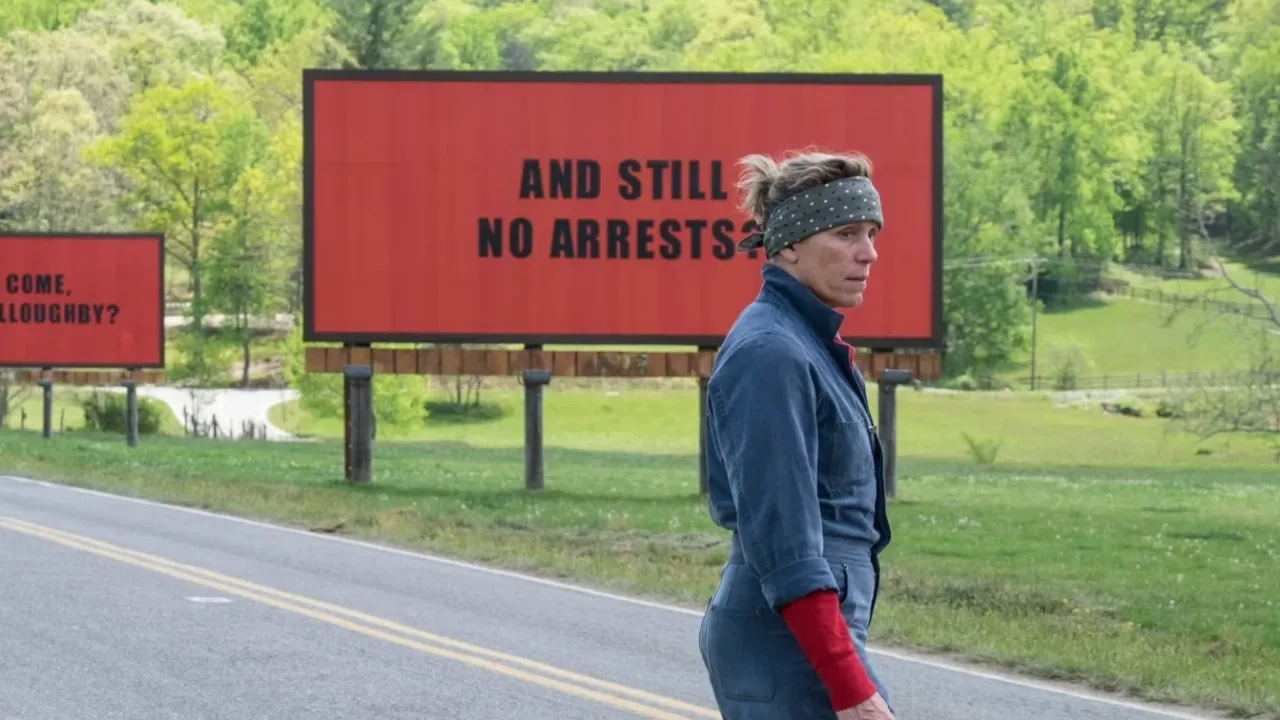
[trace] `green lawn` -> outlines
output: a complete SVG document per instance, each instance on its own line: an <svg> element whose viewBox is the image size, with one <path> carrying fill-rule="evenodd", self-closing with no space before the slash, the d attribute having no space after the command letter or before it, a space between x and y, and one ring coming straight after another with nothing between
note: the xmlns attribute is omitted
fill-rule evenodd
<svg viewBox="0 0 1280 720"><path fill-rule="evenodd" d="M3 424L0 428L15 429L25 429L39 433L43 422L43 401L42 388L30 384L17 391L10 389L11 407L8 418L3 418ZM92 394L93 390L87 388L54 386L51 420L53 433L81 430L85 424L85 416L79 400ZM161 414L161 433L178 436L183 435L182 425L167 404L152 400L153 407ZM139 402L147 402L140 395ZM25 410L25 421L22 417Z"/></svg>
<svg viewBox="0 0 1280 720"><path fill-rule="evenodd" d="M1113 273L1134 285L1162 290L1167 293L1197 296L1207 293L1213 299L1230 302L1246 302L1245 298L1239 295L1225 278L1215 273L1206 273L1199 277L1185 278L1170 277L1141 272L1128 268L1118 268ZM1238 261L1225 261L1224 265L1230 277L1243 286L1258 289L1271 299L1280 301L1280 257L1248 264Z"/></svg>
<svg viewBox="0 0 1280 720"><path fill-rule="evenodd" d="M1049 395L1022 393L959 393L925 392L906 389L898 391L899 447L903 456L943 460L970 459L968 439L998 444L997 464L1117 465L1129 467L1155 465L1246 465L1268 462L1274 451L1257 438L1216 439L1201 445L1163 421L1103 413L1096 404L1058 407ZM558 389L553 385L543 394L546 445L581 450L620 450L650 454L692 454L698 450L698 401L696 390L618 390ZM519 447L523 442L523 391L487 390L482 398L502 411L500 420L470 423L438 422L412 428L379 427L379 437L386 442L427 441L474 448ZM295 401L272 408L271 422L291 433L330 439L343 437L340 418L312 418ZM875 384L868 387L873 408L879 403Z"/></svg>
<svg viewBox="0 0 1280 720"><path fill-rule="evenodd" d="M946 651L1056 678L1078 680L1147 697L1280 716L1280 470L1269 447L1257 439L1216 440L1200 448L1159 419L1109 415L1096 406L1057 408L1047 398L1012 394L902 392L900 494L891 506L896 538L885 558L885 595L871 633L875 641ZM28 433L0 433L0 470L312 526L342 524L341 531L702 607L724 556L724 534L710 524L696 489L697 395L689 391L560 391L547 393L546 490L524 492L519 394L489 392L509 413L495 422L431 426L376 445L372 486L352 489L341 482L342 450L334 441L278 444L149 438L132 451L117 441L67 434L46 442ZM1001 443L994 465L972 461L964 434ZM335 435L334 422L302 418L301 426L319 435Z"/></svg>
<svg viewBox="0 0 1280 720"><path fill-rule="evenodd" d="M1197 309L1182 310L1175 317L1169 307L1123 298L1111 298L1090 306L1061 312L1041 313L1038 323L1038 375L1044 378L1054 371L1055 357L1064 347L1077 346L1083 349L1087 365L1081 373L1096 379L1111 375L1109 387L1127 387L1159 385L1163 374L1237 372L1247 369L1260 336L1258 323L1246 324L1236 318ZM1029 354L1020 368L1003 375L1025 381L1029 374Z"/></svg>
<svg viewBox="0 0 1280 720"><path fill-rule="evenodd" d="M1223 313L1213 307L1177 308L1148 299L1096 294L1082 299L1072 307L1040 313L1038 320L1037 377L1048 378L1065 350L1078 347L1083 353L1084 365L1078 372L1089 380L1084 387L1153 387L1165 384L1166 377L1192 372L1208 375L1247 370L1260 337L1262 325ZM1117 265L1107 271L1111 279L1172 295L1248 305L1251 301L1237 292L1220 276L1208 274L1193 278L1176 278ZM1239 262L1227 262L1228 271L1240 283L1257 288L1280 304L1280 259L1255 263L1253 269ZM999 375L1016 389L1025 389L1030 375L1030 352L1022 352L1015 367Z"/></svg>

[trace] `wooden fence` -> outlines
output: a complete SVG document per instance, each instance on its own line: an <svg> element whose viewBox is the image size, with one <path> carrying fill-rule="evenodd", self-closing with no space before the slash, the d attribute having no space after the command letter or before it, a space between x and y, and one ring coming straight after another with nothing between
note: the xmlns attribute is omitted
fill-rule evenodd
<svg viewBox="0 0 1280 720"><path fill-rule="evenodd" d="M1165 292L1159 289L1136 286L1125 286L1106 289L1107 294L1129 297L1174 308L1197 308L1204 311L1237 316L1250 319L1268 322L1272 321L1271 315L1261 303L1235 302L1211 299L1206 295L1188 295Z"/></svg>
<svg viewBox="0 0 1280 720"><path fill-rule="evenodd" d="M1048 374L1036 377L1036 389L1044 391L1075 390L1129 390L1201 387L1239 387L1249 385L1273 385L1280 379L1274 375L1244 372L1221 371L1199 372L1160 372L1121 374L1107 374L1072 378L1067 387L1062 387L1055 376ZM1013 389L1025 390L1030 388L1030 376L1015 378L1011 383Z"/></svg>

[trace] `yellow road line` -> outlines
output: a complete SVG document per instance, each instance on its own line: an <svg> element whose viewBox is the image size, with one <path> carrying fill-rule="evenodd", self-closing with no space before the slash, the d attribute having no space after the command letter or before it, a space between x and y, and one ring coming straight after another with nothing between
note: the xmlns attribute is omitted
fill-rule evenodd
<svg viewBox="0 0 1280 720"><path fill-rule="evenodd" d="M12 530L235 595L392 643L487 670L658 720L689 720L683 716L628 700L625 695L659 706L665 706L701 717L719 719L719 713L707 708L566 670L532 660L459 641L355 610L228 576L201 567L189 565L22 520L0 516L0 526ZM434 643L430 645L401 637L343 619L339 614ZM576 683L571 684L486 660L483 656L526 667ZM443 649L435 645L449 646L470 654ZM589 689L583 685L601 688L609 693ZM328 612L320 612L304 606L310 606Z"/></svg>

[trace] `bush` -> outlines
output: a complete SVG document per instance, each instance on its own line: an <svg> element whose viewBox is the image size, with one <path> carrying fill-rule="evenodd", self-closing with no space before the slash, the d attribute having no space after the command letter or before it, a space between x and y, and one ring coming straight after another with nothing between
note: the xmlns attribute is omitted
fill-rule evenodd
<svg viewBox="0 0 1280 720"><path fill-rule="evenodd" d="M1080 379L1086 375L1092 367L1092 362L1084 345L1070 341L1062 341L1048 345L1046 349L1048 371L1044 379L1055 389L1061 391L1068 391L1077 389Z"/></svg>
<svg viewBox="0 0 1280 720"><path fill-rule="evenodd" d="M398 428L407 430L421 427L425 419L424 405L428 396L425 376L382 374L373 376L373 409L378 426L383 429Z"/></svg>
<svg viewBox="0 0 1280 720"><path fill-rule="evenodd" d="M1161 398L1158 403L1155 413L1158 417L1168 419L1183 419L1187 416L1183 402L1177 399L1165 396Z"/></svg>
<svg viewBox="0 0 1280 720"><path fill-rule="evenodd" d="M978 389L978 383L970 373L965 373L951 379L945 380L942 384L945 388L963 391L973 391Z"/></svg>
<svg viewBox="0 0 1280 720"><path fill-rule="evenodd" d="M476 402L472 403L459 403L453 400L429 400L424 404L427 414L427 422L431 424L459 424L494 421L503 418L506 414L506 409L498 404Z"/></svg>
<svg viewBox="0 0 1280 720"><path fill-rule="evenodd" d="M941 388L961 391L987 391L1012 389L1010 382L985 373L977 375L967 372L957 376L943 379L934 384Z"/></svg>
<svg viewBox="0 0 1280 720"><path fill-rule="evenodd" d="M1152 412L1148 404L1139 398L1127 397L1119 397L1110 403L1103 403L1102 407L1107 412L1126 416L1139 418L1148 416Z"/></svg>
<svg viewBox="0 0 1280 720"><path fill-rule="evenodd" d="M122 393L105 393L95 392L88 396L80 398L79 403L85 418L85 429L90 431L120 433L126 433L126 395ZM154 434L159 432L164 414L167 410L162 403L151 398L137 397L138 427L138 434Z"/></svg>

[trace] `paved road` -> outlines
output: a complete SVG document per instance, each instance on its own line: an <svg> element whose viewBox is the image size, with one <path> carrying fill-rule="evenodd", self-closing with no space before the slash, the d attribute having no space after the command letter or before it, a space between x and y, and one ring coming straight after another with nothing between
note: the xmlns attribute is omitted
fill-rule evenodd
<svg viewBox="0 0 1280 720"><path fill-rule="evenodd" d="M0 718L5 720L212 719L314 720L427 718L552 720L648 718L663 720L717 718L695 644L699 614L346 540L35 482L0 477ZM902 720L1086 720L1159 720L1205 716L1162 712L905 657L875 653L878 670L895 691Z"/></svg>
<svg viewBox="0 0 1280 720"><path fill-rule="evenodd" d="M299 397L298 391L291 389L191 389L168 386L144 386L138 388L138 395L155 399L168 404L180 424L188 417L194 416L202 423L209 423L216 419L223 437L229 431L239 436L242 432L246 422L265 427L267 440L281 441L296 440L294 436L270 423L268 415L270 408L278 404L290 401ZM124 392L123 388L109 386L98 389L113 392Z"/></svg>

